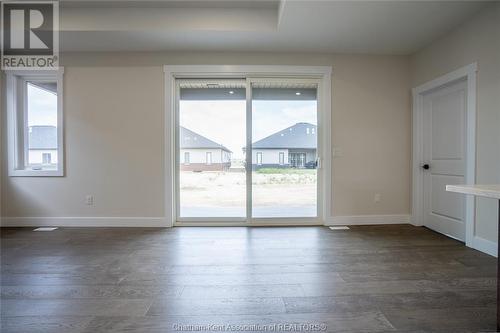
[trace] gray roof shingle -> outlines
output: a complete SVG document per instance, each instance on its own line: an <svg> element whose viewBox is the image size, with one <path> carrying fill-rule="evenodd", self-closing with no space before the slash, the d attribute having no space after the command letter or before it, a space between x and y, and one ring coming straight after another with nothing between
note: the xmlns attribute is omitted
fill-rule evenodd
<svg viewBox="0 0 500 333"><path fill-rule="evenodd" d="M202 148L207 149L218 149L216 148L222 149L228 152L232 152L228 148L205 137L190 130L186 128L181 126L180 129L180 149L198 149Z"/></svg>
<svg viewBox="0 0 500 333"><path fill-rule="evenodd" d="M255 149L269 149L273 148L284 149L317 149L317 126L309 123L301 122L273 134L255 142L251 145Z"/></svg>

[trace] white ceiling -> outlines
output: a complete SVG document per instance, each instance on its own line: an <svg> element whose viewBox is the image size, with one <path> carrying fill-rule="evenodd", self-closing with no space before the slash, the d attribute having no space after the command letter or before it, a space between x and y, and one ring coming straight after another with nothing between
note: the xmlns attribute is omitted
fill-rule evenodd
<svg viewBox="0 0 500 333"><path fill-rule="evenodd" d="M186 0L168 1L125 1L61 0L61 51L172 51L176 50L207 51L325 52L380 54L409 54L416 51L466 20L489 3L482 1L320 1L313 0L263 1L192 1Z"/></svg>

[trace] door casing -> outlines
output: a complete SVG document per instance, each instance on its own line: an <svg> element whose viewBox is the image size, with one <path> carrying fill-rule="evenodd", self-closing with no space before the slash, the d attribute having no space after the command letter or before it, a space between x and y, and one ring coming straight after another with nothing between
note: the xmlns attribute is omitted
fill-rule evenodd
<svg viewBox="0 0 500 333"><path fill-rule="evenodd" d="M413 225L420 226L424 225L424 172L421 167L424 157L424 115L423 96L428 92L435 89L463 79L467 80L467 99L466 122L466 157L465 184L475 184L476 146L476 83L477 63L472 63L417 87L412 90L413 97L412 120L412 131L413 135L412 142L412 211L411 222ZM467 196L465 203L465 241L467 246L473 247L474 230L475 220L475 199L471 196Z"/></svg>
<svg viewBox="0 0 500 333"><path fill-rule="evenodd" d="M174 226L178 225L187 226L218 226L301 225L324 225L332 216L332 202L331 179L332 169L331 162L332 158L331 149L331 67L327 66L251 66L196 65L192 66L178 65L171 66L165 65L164 69L165 77L165 206L166 226ZM322 171L318 173L318 218L312 218L210 218L196 218L182 219L177 216L179 200L177 169L177 164L178 151L176 142L177 112L179 104L177 90L176 79L182 78L210 79L227 78L246 78L247 85L253 82L280 80L310 80L318 83L318 130L320 134L318 141L318 152L321 159L320 167ZM248 101L251 97L251 89L247 89L247 107L250 107ZM247 111L247 130L251 125L251 121L248 117L252 113ZM251 185L247 174L247 186ZM251 140L249 135L246 140ZM252 199L247 197L247 201ZM247 204L247 208L251 206Z"/></svg>

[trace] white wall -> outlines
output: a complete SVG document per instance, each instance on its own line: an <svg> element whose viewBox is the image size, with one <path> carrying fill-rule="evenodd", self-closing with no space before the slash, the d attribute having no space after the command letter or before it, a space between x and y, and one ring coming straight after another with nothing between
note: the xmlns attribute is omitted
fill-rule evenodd
<svg viewBox="0 0 500 333"><path fill-rule="evenodd" d="M5 121L4 119L5 101L4 82L5 78L4 73L0 71L0 130L0 226L2 223L3 212L2 205L2 194L4 174L3 172L4 168L4 160L6 159L4 153L4 147L6 147L5 143L6 139L4 127Z"/></svg>
<svg viewBox="0 0 500 333"><path fill-rule="evenodd" d="M500 2L491 5L458 28L417 53L412 58L412 85L416 86L452 71L456 69L474 62L478 63L477 84L477 148L476 181L481 184L500 183ZM497 241L497 201L481 198L476 201L476 223L475 232L477 237L491 241Z"/></svg>
<svg viewBox="0 0 500 333"><path fill-rule="evenodd" d="M10 217L64 216L139 217L164 217L163 167L164 153L164 119L163 64L208 64L325 65L333 67L332 91L333 95L332 126L333 144L344 153L333 160L333 203L334 215L410 214L410 91L409 58L405 56L373 56L318 54L171 52L173 53L63 54L61 63L65 66L65 97L66 178L7 178L3 168L2 215ZM86 194L95 194L95 206L85 205ZM382 202L374 203L374 193L381 193ZM6 156L4 148L2 158L5 166Z"/></svg>
<svg viewBox="0 0 500 333"><path fill-rule="evenodd" d="M407 57L340 56L335 58L333 71L332 122L332 143L336 152L333 165L333 207L334 215L342 216L359 215L386 215L409 214L410 208L411 115L410 102L410 71ZM381 201L375 203L374 196L380 193Z"/></svg>
<svg viewBox="0 0 500 333"><path fill-rule="evenodd" d="M79 67L67 66L64 71L65 153L66 177L7 177L6 172L6 146L4 141L2 159L3 164L2 209L3 216L14 217L159 217L164 216L164 194L163 183L164 145L162 141L163 125L163 73L159 67ZM88 193L95 196L95 202L92 207L85 204L85 197Z"/></svg>

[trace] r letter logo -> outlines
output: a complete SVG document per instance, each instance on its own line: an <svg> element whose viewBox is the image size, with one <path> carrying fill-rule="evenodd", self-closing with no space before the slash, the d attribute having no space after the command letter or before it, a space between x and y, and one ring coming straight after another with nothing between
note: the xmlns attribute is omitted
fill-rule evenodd
<svg viewBox="0 0 500 333"><path fill-rule="evenodd" d="M1 23L2 49L2 69L34 69L38 70L43 69L57 69L58 64L59 40L59 14L57 1L7 1L2 3Z"/></svg>

